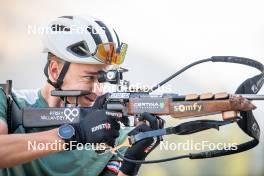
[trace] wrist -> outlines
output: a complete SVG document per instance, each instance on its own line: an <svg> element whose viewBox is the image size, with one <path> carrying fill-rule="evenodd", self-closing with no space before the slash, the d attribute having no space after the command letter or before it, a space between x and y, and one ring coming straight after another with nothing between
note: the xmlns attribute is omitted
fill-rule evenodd
<svg viewBox="0 0 264 176"><path fill-rule="evenodd" d="M141 166L141 164L135 164L130 162L124 161L123 162L121 168L120 166L120 171L125 174L131 176L136 176L138 173L139 169Z"/></svg>
<svg viewBox="0 0 264 176"><path fill-rule="evenodd" d="M69 124L65 124L61 125L58 129L57 134L60 138L61 139L64 141L66 148L66 150L72 150L76 149L71 146L71 141L76 141L75 140L75 130L73 126Z"/></svg>

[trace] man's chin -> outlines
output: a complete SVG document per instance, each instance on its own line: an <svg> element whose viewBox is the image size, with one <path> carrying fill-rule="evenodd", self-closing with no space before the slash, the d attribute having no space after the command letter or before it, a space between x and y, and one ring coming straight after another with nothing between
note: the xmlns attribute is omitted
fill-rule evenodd
<svg viewBox="0 0 264 176"><path fill-rule="evenodd" d="M94 102L96 100L97 96L97 94L96 94L92 92L93 93L87 94L89 95L84 96L84 98L91 102Z"/></svg>
<svg viewBox="0 0 264 176"><path fill-rule="evenodd" d="M94 103L95 102L91 100L85 97L84 96L83 101L80 101L81 108L82 107L91 107Z"/></svg>

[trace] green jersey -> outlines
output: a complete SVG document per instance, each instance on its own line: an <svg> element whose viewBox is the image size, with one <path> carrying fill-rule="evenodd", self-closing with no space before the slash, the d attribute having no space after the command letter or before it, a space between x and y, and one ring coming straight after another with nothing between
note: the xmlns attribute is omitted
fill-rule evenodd
<svg viewBox="0 0 264 176"><path fill-rule="evenodd" d="M43 157L37 159L27 163L19 165L9 168L0 169L0 176L72 176L76 175L81 176L93 176L100 175L104 176L109 175L114 175L115 171L120 167L120 159L118 158L110 152L99 154L93 150L74 150L72 151L64 151L53 154ZM48 105L38 89L33 91L22 91L12 92L12 96L19 106L20 108L27 107L32 107L41 108L48 107ZM5 121L6 123L7 115L7 100L5 95L2 89L0 89L0 120ZM39 132L45 130L52 129L50 128L34 128L25 130L21 125L14 133L26 133ZM117 141L118 144L122 143L126 136L129 131L131 131L131 128L120 128L120 135Z"/></svg>

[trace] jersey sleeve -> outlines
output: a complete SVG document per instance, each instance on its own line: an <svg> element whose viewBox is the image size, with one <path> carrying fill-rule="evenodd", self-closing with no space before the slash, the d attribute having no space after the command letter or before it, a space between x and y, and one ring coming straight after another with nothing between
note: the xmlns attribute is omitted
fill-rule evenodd
<svg viewBox="0 0 264 176"><path fill-rule="evenodd" d="M129 132L133 130L135 128L133 127L123 127L125 128L121 128L119 138L118 137L117 144L119 145L123 143L127 137ZM123 147L118 150L122 155L124 155L127 149L126 147ZM118 157L115 155L114 155L112 159L114 160L118 160L122 161L122 159Z"/></svg>
<svg viewBox="0 0 264 176"><path fill-rule="evenodd" d="M0 88L0 121L5 121L3 122L7 123L7 98L2 88Z"/></svg>

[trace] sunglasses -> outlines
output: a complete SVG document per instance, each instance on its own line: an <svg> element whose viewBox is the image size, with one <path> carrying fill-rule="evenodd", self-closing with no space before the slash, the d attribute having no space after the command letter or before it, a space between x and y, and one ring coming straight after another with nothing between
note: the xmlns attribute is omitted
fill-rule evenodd
<svg viewBox="0 0 264 176"><path fill-rule="evenodd" d="M113 65L111 64L119 65L123 63L125 58L128 46L126 43L122 43L118 46L116 48L116 44L112 42L106 43L102 43L98 45L97 46L95 51L93 52L89 51L89 50L85 41L83 41L69 47L70 50L76 54L83 57L84 56L88 56L92 57L100 62L105 63L103 64Z"/></svg>

